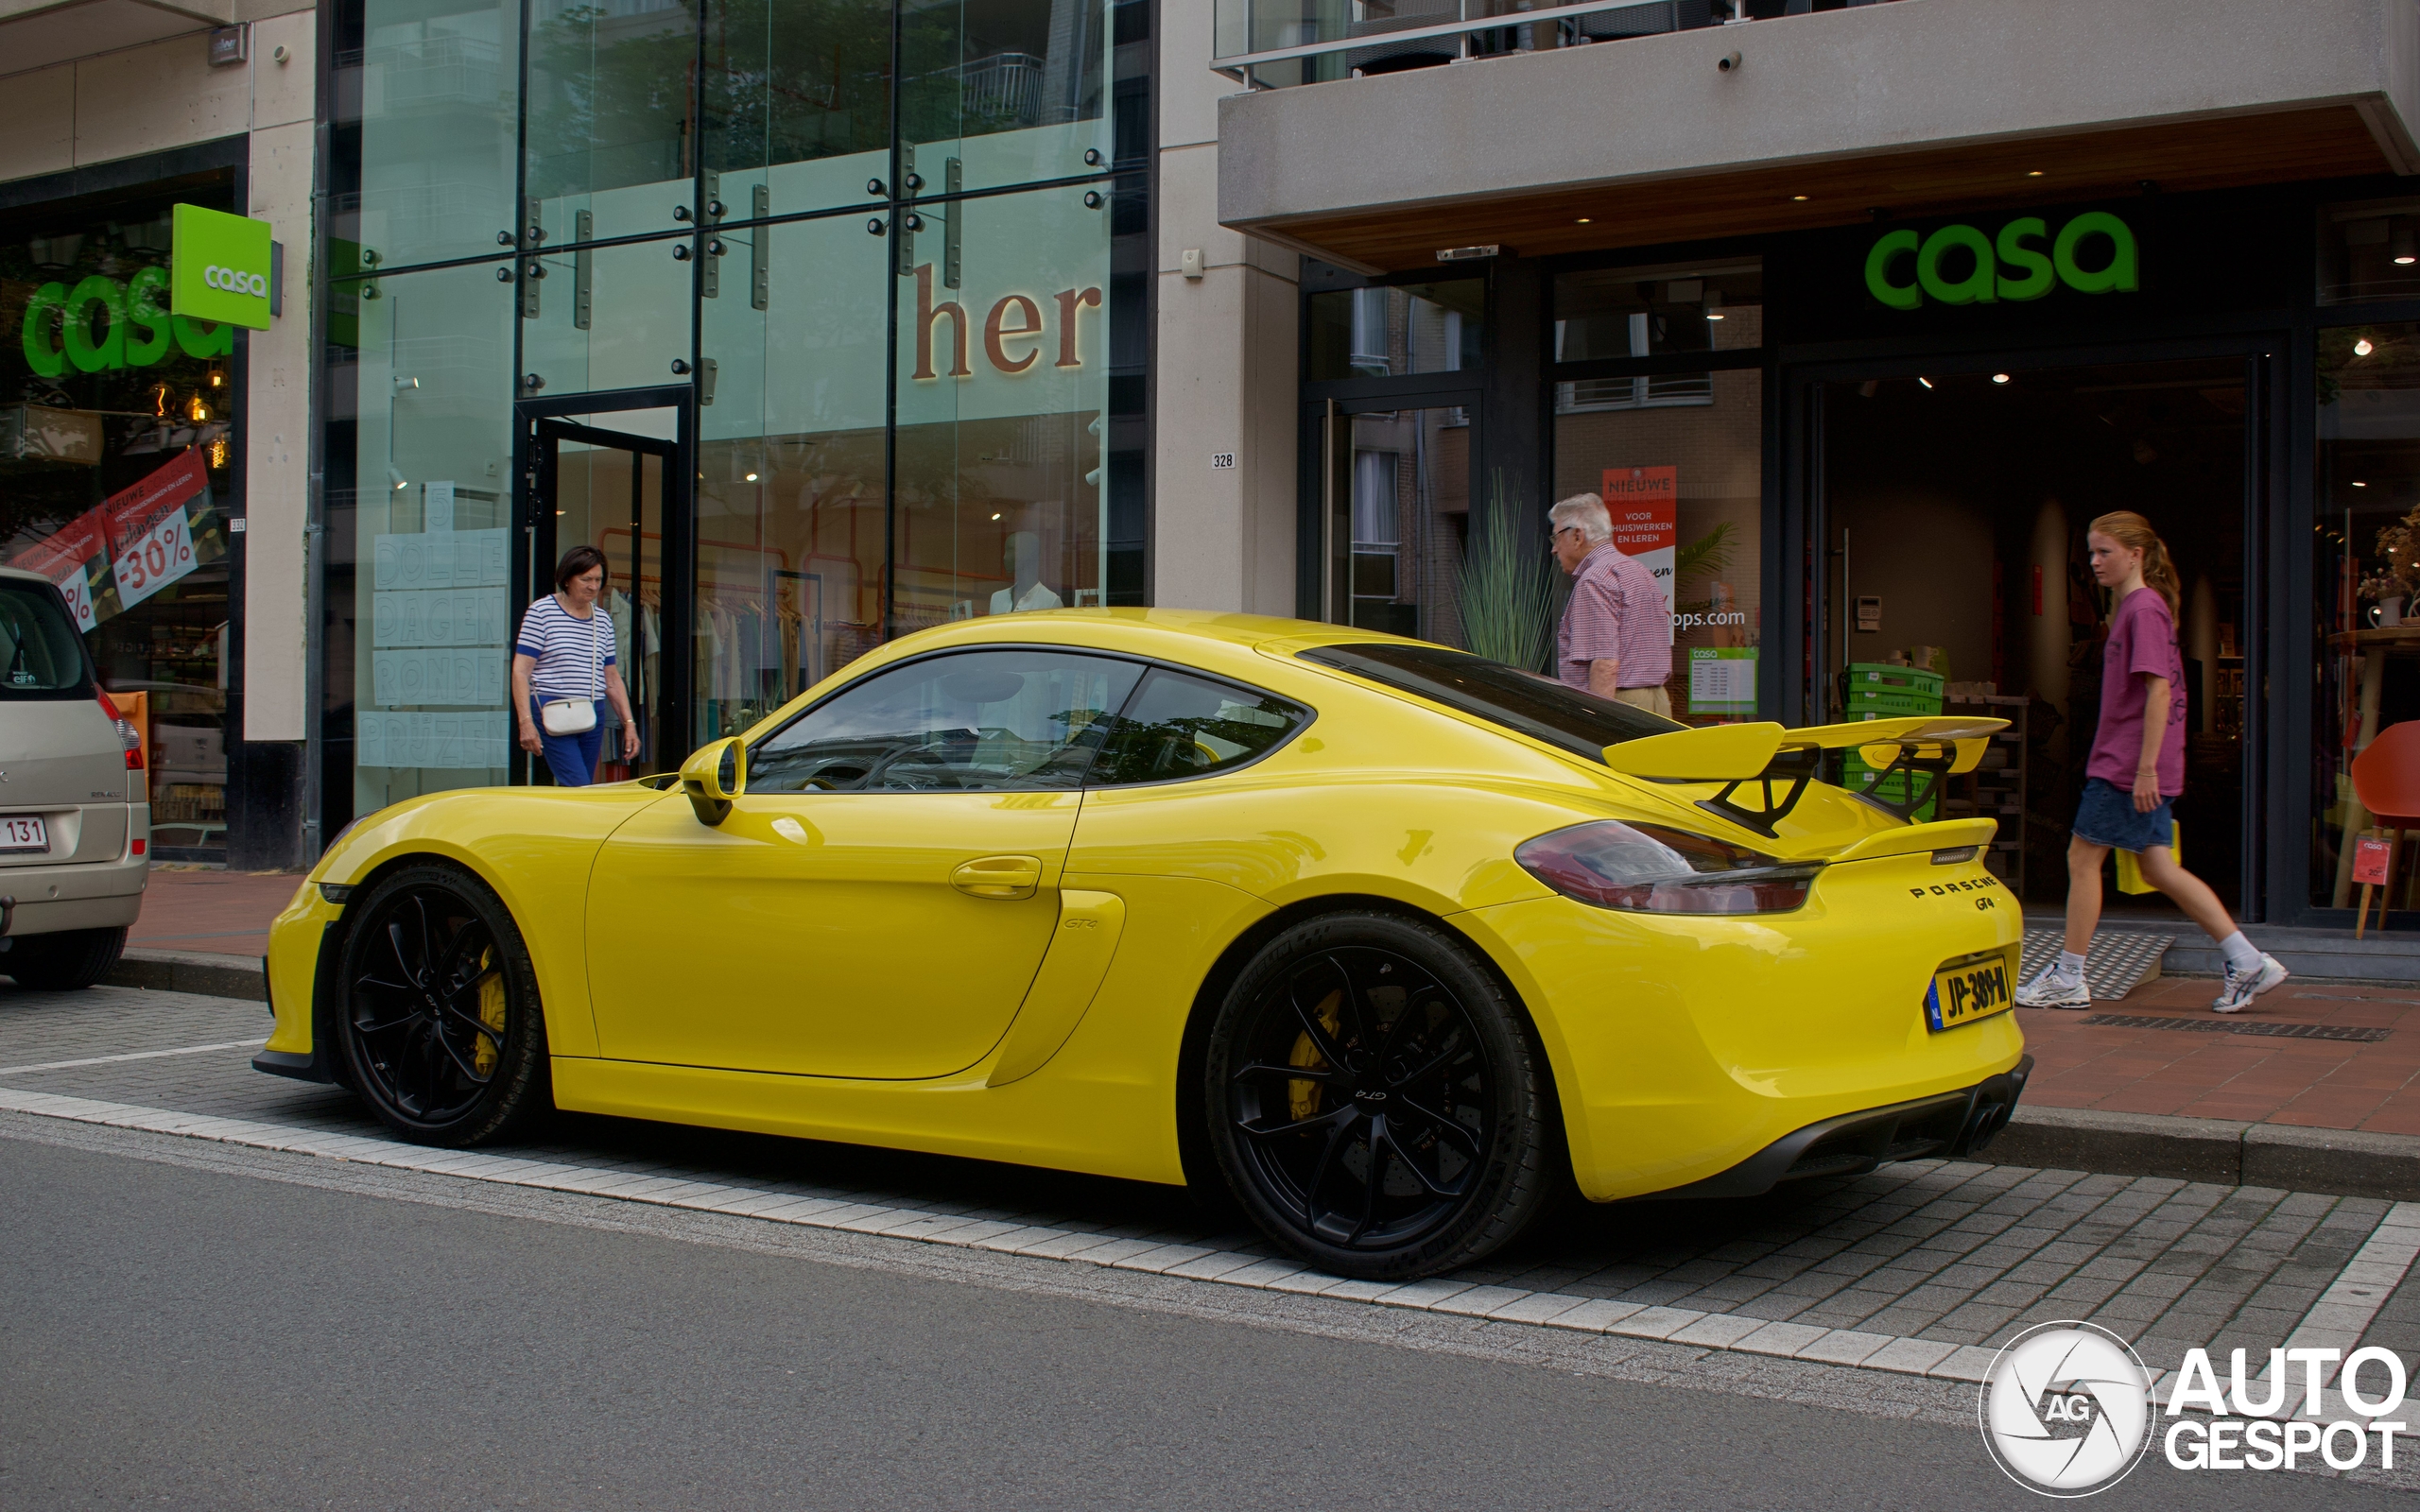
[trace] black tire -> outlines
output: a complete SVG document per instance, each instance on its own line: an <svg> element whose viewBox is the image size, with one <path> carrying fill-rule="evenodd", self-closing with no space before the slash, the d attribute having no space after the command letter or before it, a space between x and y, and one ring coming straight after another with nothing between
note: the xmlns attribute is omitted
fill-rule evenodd
<svg viewBox="0 0 2420 1512"><path fill-rule="evenodd" d="M494 1141L551 1106L545 1036L537 982L524 941L507 907L486 885L458 866L431 862L410 865L383 878L352 905L338 970L335 1026L345 1078L390 1129L413 1143L459 1148Z"/></svg>
<svg viewBox="0 0 2420 1512"><path fill-rule="evenodd" d="M1310 1263L1355 1278L1406 1280L1470 1264L1510 1242L1554 1202L1560 1160L1546 1059L1516 1003L1462 941L1432 923L1384 913L1328 914L1288 928L1262 947L1227 992L1205 1040L1203 1096L1207 1140L1236 1199L1271 1239Z"/></svg>
<svg viewBox="0 0 2420 1512"><path fill-rule="evenodd" d="M72 990L89 988L101 981L121 957L129 933L125 927L114 927L15 936L9 950L0 954L0 971L12 976L20 988L36 990Z"/></svg>

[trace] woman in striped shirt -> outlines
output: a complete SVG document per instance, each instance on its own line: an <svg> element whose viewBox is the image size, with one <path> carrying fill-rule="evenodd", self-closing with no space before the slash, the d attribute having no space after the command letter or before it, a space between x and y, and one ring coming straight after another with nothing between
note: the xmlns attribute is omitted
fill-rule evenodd
<svg viewBox="0 0 2420 1512"><path fill-rule="evenodd" d="M594 781L601 745L606 699L620 717L622 760L634 758L640 738L616 662L614 630L609 614L598 606L606 579L606 558L597 547L583 544L565 552L556 571L557 592L532 604L522 621L511 668L521 749L543 756L560 786L590 785ZM542 729L541 704L565 699L591 704L595 717L587 730L576 734L550 734Z"/></svg>

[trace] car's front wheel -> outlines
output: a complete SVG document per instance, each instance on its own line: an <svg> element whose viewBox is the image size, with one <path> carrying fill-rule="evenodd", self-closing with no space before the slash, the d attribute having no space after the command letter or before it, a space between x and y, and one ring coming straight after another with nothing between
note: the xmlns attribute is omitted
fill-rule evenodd
<svg viewBox="0 0 2420 1512"><path fill-rule="evenodd" d="M346 911L354 917L341 955L338 1039L349 1081L392 1130L415 1143L461 1147L491 1141L550 1104L545 1040L535 974L518 929L501 900L473 874L448 864L411 865L382 879Z"/></svg>
<svg viewBox="0 0 2420 1512"><path fill-rule="evenodd" d="M1334 1272L1368 1279L1410 1280L1473 1263L1510 1241L1552 1202L1560 1147L1548 1123L1551 1102L1545 1059L1516 1004L1464 943L1434 924L1383 913L1322 915L1285 930L1264 945L1234 983L1211 1025L1203 1059L1209 1142L1236 1197L1265 1231L1304 1259Z"/></svg>

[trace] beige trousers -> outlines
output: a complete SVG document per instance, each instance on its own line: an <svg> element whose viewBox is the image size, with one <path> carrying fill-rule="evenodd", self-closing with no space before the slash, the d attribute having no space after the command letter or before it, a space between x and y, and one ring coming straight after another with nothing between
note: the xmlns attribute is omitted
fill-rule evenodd
<svg viewBox="0 0 2420 1512"><path fill-rule="evenodd" d="M1646 710L1668 718L1671 716L1671 707L1668 694L1664 684L1620 688L1616 695L1617 701Z"/></svg>

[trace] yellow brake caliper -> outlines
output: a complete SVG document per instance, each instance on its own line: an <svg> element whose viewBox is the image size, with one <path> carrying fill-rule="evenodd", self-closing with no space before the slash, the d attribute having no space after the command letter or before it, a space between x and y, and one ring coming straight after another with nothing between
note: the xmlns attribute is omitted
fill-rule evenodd
<svg viewBox="0 0 2420 1512"><path fill-rule="evenodd" d="M479 990L479 1017L481 1022L501 1036L506 1024L507 997L501 972L492 971L495 953L492 949L481 954L480 969L483 973ZM474 1064L479 1075L484 1077L492 1073L498 1057L498 1040L481 1036L475 1040Z"/></svg>
<svg viewBox="0 0 2420 1512"><path fill-rule="evenodd" d="M1320 1082L1306 1080L1288 1080L1288 1085L1291 1120L1298 1123L1316 1116L1319 1111L1323 1087ZM1300 1035L1288 1057L1288 1064L1307 1070L1330 1069L1306 1030ZM1322 1000L1316 1014L1322 1026L1332 1039L1340 1033L1341 992L1340 988Z"/></svg>

